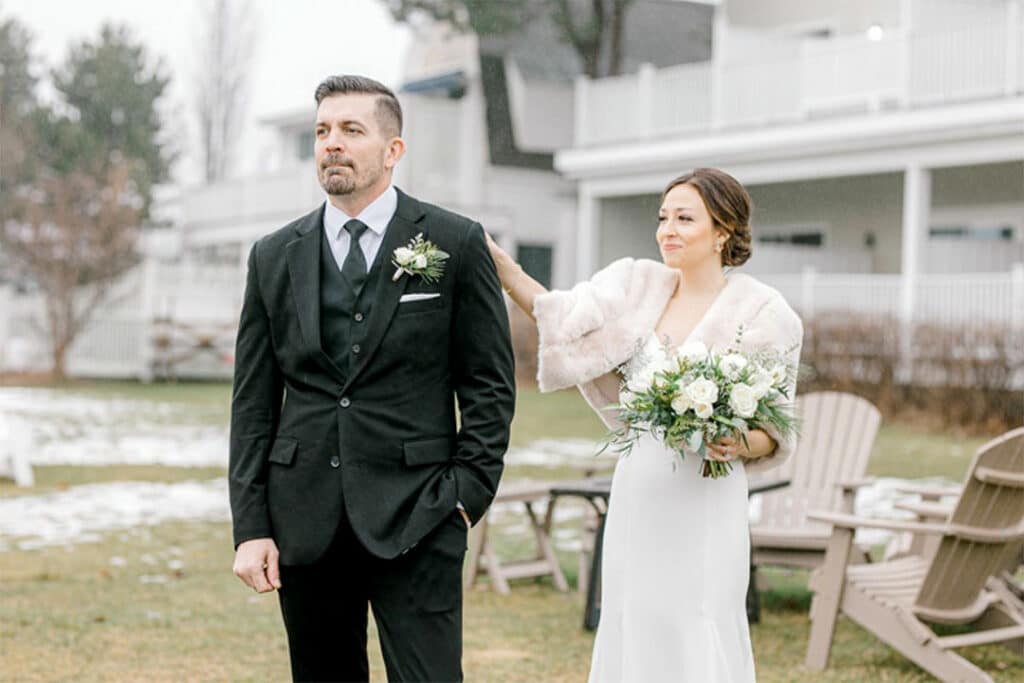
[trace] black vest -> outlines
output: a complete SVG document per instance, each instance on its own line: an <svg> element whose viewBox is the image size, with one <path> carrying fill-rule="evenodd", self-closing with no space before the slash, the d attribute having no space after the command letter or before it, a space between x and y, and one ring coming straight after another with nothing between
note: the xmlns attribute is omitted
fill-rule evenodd
<svg viewBox="0 0 1024 683"><path fill-rule="evenodd" d="M321 228L320 299L320 335L322 348L346 377L363 352L362 345L378 285L381 258L379 252L360 291L354 294L349 283L343 276L331 250L325 230ZM361 248L356 244L351 242L351 248Z"/></svg>

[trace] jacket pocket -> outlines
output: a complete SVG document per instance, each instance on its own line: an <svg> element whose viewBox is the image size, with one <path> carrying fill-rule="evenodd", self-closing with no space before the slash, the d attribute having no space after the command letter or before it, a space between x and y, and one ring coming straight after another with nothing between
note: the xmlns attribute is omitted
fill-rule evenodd
<svg viewBox="0 0 1024 683"><path fill-rule="evenodd" d="M270 462L282 465L291 465L293 462L298 443L296 440L285 438L277 438L273 443L268 460Z"/></svg>
<svg viewBox="0 0 1024 683"><path fill-rule="evenodd" d="M419 313L427 313L442 310L445 306L445 301L444 296L437 296L432 298L408 300L399 304L396 314L397 317Z"/></svg>
<svg viewBox="0 0 1024 683"><path fill-rule="evenodd" d="M450 460L455 450L455 437L442 437L408 442L403 443L404 458L406 465L413 466L445 463Z"/></svg>

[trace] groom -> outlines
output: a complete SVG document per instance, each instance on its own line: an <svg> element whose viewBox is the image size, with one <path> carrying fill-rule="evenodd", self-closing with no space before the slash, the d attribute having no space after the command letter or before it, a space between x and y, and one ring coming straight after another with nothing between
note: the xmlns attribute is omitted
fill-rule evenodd
<svg viewBox="0 0 1024 683"><path fill-rule="evenodd" d="M469 525L480 519L493 499L502 469L514 404L513 362L507 316L499 282L480 224L406 195L391 185L392 171L404 152L401 109L393 92L378 82L357 75L327 78L316 90L315 163L327 203L257 242L252 249L238 334L231 421L229 482L235 546L234 574L258 592L278 591L295 680L367 681L367 610L372 608L390 681L461 681L461 573ZM397 258L421 234L424 260Z"/></svg>

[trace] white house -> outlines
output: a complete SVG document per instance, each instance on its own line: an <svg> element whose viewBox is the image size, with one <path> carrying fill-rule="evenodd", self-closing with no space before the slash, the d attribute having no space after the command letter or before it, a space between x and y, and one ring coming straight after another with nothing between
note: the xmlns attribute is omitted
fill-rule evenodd
<svg viewBox="0 0 1024 683"><path fill-rule="evenodd" d="M625 75L593 80L581 77L578 61L546 21L536 21L525 34L481 40L434 25L418 27L398 92L406 113L407 156L398 167L396 183L412 194L475 217L541 281L564 288L621 255L657 257L653 236L660 193L668 180L696 166L719 166L745 183L756 202L754 258L745 267L780 288L805 317L824 310L859 310L951 322L991 320L1024 328L1024 101L1024 0L724 0L718 4L644 1L632 4L624 38ZM245 257L253 241L318 205L324 198L312 167L312 100L307 108L264 120L279 140L264 173L184 190L170 205L179 230L165 243L149 245L155 256L121 283L118 302L105 309L73 348L68 363L72 375L128 376L230 374L232 340L243 286ZM38 334L38 304L0 289L0 369L45 363L45 344Z"/></svg>
<svg viewBox="0 0 1024 683"><path fill-rule="evenodd" d="M572 145L574 134L574 81L580 70L574 53L559 40L551 21L536 21L520 34L481 40L437 24L418 25L398 92L405 113L408 153L396 169L396 184L411 194L475 218L522 261L529 271L547 285L570 286L576 275L576 184L554 171L554 152ZM309 106L262 121L274 131L277 142L262 173L182 190L159 206L178 228L166 239L150 240L146 262L119 282L116 300L102 310L72 348L68 361L69 374L81 376L222 376L230 374L233 334L241 301L246 256L253 241L304 214L325 200L314 171L312 125L315 113L311 93ZM644 62L667 66L710 57L712 9L700 3L641 3L623 37L624 66L631 69ZM0 355L0 368L44 368L47 360L45 337L38 323L39 300L0 289ZM673 22L687 26L686 42L658 29Z"/></svg>
<svg viewBox="0 0 1024 683"><path fill-rule="evenodd" d="M556 169L577 183L577 277L582 278L620 255L657 256L653 235L659 196L668 180L696 166L716 166L729 171L748 187L756 205L754 256L745 268L776 284L805 315L826 309L854 309L952 321L995 321L1024 325L1024 164L1024 4L1019 0L862 0L858 2L795 0L723 0L714 13L714 54L705 62L666 68L645 65L629 77L576 81L574 145L556 154Z"/></svg>

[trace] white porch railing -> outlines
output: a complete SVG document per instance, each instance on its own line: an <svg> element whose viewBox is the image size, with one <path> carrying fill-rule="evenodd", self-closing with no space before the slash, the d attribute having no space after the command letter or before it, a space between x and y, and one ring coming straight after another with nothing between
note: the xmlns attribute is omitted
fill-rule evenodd
<svg viewBox="0 0 1024 683"><path fill-rule="evenodd" d="M864 248L831 247L827 248L805 245L765 243L756 243L751 260L743 266L743 271L759 276L790 272L800 272L807 268L811 268L820 273L871 273L873 269L873 252Z"/></svg>
<svg viewBox="0 0 1024 683"><path fill-rule="evenodd" d="M577 80L575 145L579 147L729 127L799 120L834 113L865 112L941 104L981 98L1008 97L1024 92L1024 13L1014 1L987 6L971 18L950 26L929 27L918 32L894 30L876 41L859 34L829 38L786 38L766 33L764 56L748 46L733 58L716 56L720 60L658 69L646 64L637 74L592 80L585 78ZM728 54L729 30L722 32L726 45L716 47L716 55ZM736 33L737 40L751 44L749 32Z"/></svg>
<svg viewBox="0 0 1024 683"><path fill-rule="evenodd" d="M1024 265L1017 264L1009 273L949 274L920 275L915 288L913 322L926 322L954 326L985 326L991 324L1003 325L1024 332ZM819 313L841 311L898 317L900 313L900 298L904 281L900 275L858 274L821 274L810 267L799 274L775 275L758 275L760 279L778 289L792 306L805 318Z"/></svg>
<svg viewBox="0 0 1024 683"><path fill-rule="evenodd" d="M86 327L76 338L68 352L66 365L69 375L81 377L119 377L150 378L157 355L157 322L163 320L197 330L196 338L209 331L237 321L245 279L244 267L194 264L162 264L151 260L123 276L112 290L107 303L96 312ZM16 295L6 288L0 288L0 371L45 371L50 367L52 346L45 323L43 298L39 295ZM201 376L230 376L231 368L209 352L202 352L187 366Z"/></svg>

